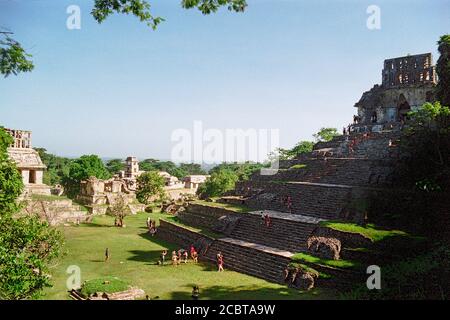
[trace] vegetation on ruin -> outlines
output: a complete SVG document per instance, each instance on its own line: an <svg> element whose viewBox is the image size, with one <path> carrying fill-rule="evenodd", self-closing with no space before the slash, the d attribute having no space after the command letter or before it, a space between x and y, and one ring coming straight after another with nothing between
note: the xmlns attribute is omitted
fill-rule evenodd
<svg viewBox="0 0 450 320"><path fill-rule="evenodd" d="M211 173L210 177L207 178L206 182L200 185L197 191L200 198L204 199L210 197L215 197L223 195L228 191L233 190L237 181L239 180L239 176L235 172L228 169L223 169Z"/></svg>
<svg viewBox="0 0 450 320"><path fill-rule="evenodd" d="M124 291L129 288L129 284L117 277L111 276L106 276L99 278L85 281L81 287L80 293L85 297L89 297L89 296L98 292L105 293L112 293Z"/></svg>
<svg viewBox="0 0 450 320"><path fill-rule="evenodd" d="M301 263L295 262L290 262L288 266L292 268L299 268L317 277L319 277L325 279L331 279L332 277L332 276L323 272L318 271L311 267L307 265Z"/></svg>
<svg viewBox="0 0 450 320"><path fill-rule="evenodd" d="M227 203L214 202L210 202L202 200L196 200L192 202L195 204L200 204L206 206L220 208L227 209L227 210L239 213L247 213L253 210L244 205Z"/></svg>
<svg viewBox="0 0 450 320"><path fill-rule="evenodd" d="M137 184L136 197L141 203L148 204L153 200L160 199L164 197L164 193L165 179L156 171L151 171L141 174L137 179Z"/></svg>
<svg viewBox="0 0 450 320"><path fill-rule="evenodd" d="M273 152L271 152L268 156L271 161L276 159L283 160L290 160L294 159L303 154L311 153L316 142L324 142L331 141L335 137L341 135L336 128L321 128L316 134L312 134L316 141L299 141L292 149L279 148Z"/></svg>
<svg viewBox="0 0 450 320"><path fill-rule="evenodd" d="M251 162L247 161L248 162L240 163L235 162L233 163L228 163L224 162L212 168L209 172L211 174L225 170L231 171L238 176L238 181L245 181L249 179L252 174L264 168L268 166L267 165L260 163Z"/></svg>
<svg viewBox="0 0 450 320"><path fill-rule="evenodd" d="M339 136L341 135L336 128L321 128L317 133L313 135L317 142L327 142L331 141L334 137Z"/></svg>
<svg viewBox="0 0 450 320"><path fill-rule="evenodd" d="M338 231L359 234L369 239L373 242L376 242L388 239L394 237L413 237L407 233L403 231L397 230L388 230L382 229L374 225L369 223L364 226L352 223L348 223L336 221L321 221L319 225Z"/></svg>
<svg viewBox="0 0 450 320"><path fill-rule="evenodd" d="M388 300L427 299L432 299L445 300L450 298L449 294L450 290L450 282L442 279L449 279L450 273L450 249L446 246L439 245L428 251L382 267L381 290L367 290L366 285L361 285L357 286L351 291L341 295L341 299L384 299Z"/></svg>
<svg viewBox="0 0 450 320"><path fill-rule="evenodd" d="M292 166L288 169L294 170L297 170L306 168L308 166L305 164L297 164Z"/></svg>
<svg viewBox="0 0 450 320"><path fill-rule="evenodd" d="M295 262L316 264L333 268L352 269L357 269L361 268L361 264L356 261L342 260L344 259L336 260L326 259L315 256L303 252L301 253L297 253L292 257L292 261Z"/></svg>
<svg viewBox="0 0 450 320"><path fill-rule="evenodd" d="M96 216L90 224L82 224L78 226L60 226L59 228L65 235L68 254L61 258L51 270L54 287L46 289L44 299L69 299L66 286L67 275L66 271L68 266L75 264L80 266L82 281L113 276L117 277L125 282L142 289L152 298L158 297L162 299L191 299L192 285L197 284L200 288L200 299L324 299L337 297L332 291L325 289L314 289L310 292L300 293L296 290L291 288L225 269L223 273L219 274L215 265L204 263L195 264L191 262L174 268L169 262L164 266L156 265L160 254L163 249L178 250L178 246L162 241L155 237L151 237L146 226L147 216L154 220L169 216L161 213L141 213L127 217L127 228L114 228L113 223L114 218L109 216ZM104 263L104 253L108 246L111 256L108 262Z"/></svg>
<svg viewBox="0 0 450 320"><path fill-rule="evenodd" d="M442 106L438 101L433 104L427 103L417 110L409 113L408 126L403 130L401 140L402 153L406 155L399 164L397 173L399 182L425 192L434 192L445 191L450 185L450 108L446 106Z"/></svg>
<svg viewBox="0 0 450 320"><path fill-rule="evenodd" d="M177 225L189 230L203 235L211 238L216 239L223 237L224 236L220 234L205 228L204 229L196 228L184 223L176 216L171 215L167 215L159 218L159 221L163 220L164 221Z"/></svg>

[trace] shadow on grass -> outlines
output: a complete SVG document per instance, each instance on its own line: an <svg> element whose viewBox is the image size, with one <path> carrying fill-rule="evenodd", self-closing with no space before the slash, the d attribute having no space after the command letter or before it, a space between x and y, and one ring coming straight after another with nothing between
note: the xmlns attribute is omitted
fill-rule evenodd
<svg viewBox="0 0 450 320"><path fill-rule="evenodd" d="M119 228L112 225L110 225L98 223L91 222L89 223L84 223L80 224L81 227L86 228Z"/></svg>
<svg viewBox="0 0 450 320"><path fill-rule="evenodd" d="M281 300L286 299L303 299L307 300L331 298L318 289L307 292L301 292L297 290L285 287L271 288L256 286L213 286L202 288L200 284L194 284L185 285L186 291L176 291L171 293L171 299L176 300L187 300L192 299L191 295L192 289L194 285L199 285L200 289L200 299L217 299L236 300L240 299L253 300L259 299L264 300L272 300L277 299Z"/></svg>

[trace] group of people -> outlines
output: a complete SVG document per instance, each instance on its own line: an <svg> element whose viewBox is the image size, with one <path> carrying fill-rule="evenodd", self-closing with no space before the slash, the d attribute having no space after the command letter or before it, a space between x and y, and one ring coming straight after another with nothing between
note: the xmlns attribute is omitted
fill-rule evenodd
<svg viewBox="0 0 450 320"><path fill-rule="evenodd" d="M153 237L156 234L157 230L156 224L156 220L151 220L149 216L146 223L148 230L148 231Z"/></svg>
<svg viewBox="0 0 450 320"><path fill-rule="evenodd" d="M177 251L172 251L172 255L171 259L172 263L173 266L177 266L181 264L182 262L186 264L188 263L188 259L189 255L188 251L182 248ZM190 256L194 263L198 263L198 255L197 251L193 245L191 245L190 250ZM167 252L167 250L163 250L161 254L160 253L160 258L158 262L159 265L164 265L166 260Z"/></svg>

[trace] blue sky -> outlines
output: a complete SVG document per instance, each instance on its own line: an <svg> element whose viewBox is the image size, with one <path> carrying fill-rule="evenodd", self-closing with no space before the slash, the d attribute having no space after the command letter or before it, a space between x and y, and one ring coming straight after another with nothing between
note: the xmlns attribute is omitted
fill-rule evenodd
<svg viewBox="0 0 450 320"><path fill-rule="evenodd" d="M99 26L90 15L93 0L0 0L0 26L14 31L15 36L32 56L36 66L33 72L0 80L0 124L7 127L33 130L33 145L45 147L52 153L67 156L95 153L105 157L122 157L133 155L143 158L169 158L173 144L170 140L171 132L178 128L192 129L194 120L202 120L204 128L280 129L281 146L290 147L300 140L307 139L322 126L341 127L349 122L355 110L353 106L362 93L381 81L381 70L384 59L409 54L432 52L437 60L436 42L441 34L450 33L450 0L370 0L318 0L312 1L290 0L250 0L246 13L238 14L223 10L211 16L203 16L198 12L181 8L178 0L151 0L153 13L166 19L155 32L132 16L112 16ZM81 30L67 30L66 25L66 8L73 4L81 6ZM366 28L367 7L373 4L381 7L381 30L370 30Z"/></svg>

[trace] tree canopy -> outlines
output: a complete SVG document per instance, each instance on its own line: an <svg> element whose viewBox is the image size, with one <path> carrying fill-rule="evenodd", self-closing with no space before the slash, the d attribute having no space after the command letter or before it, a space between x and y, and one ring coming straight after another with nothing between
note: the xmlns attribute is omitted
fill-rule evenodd
<svg viewBox="0 0 450 320"><path fill-rule="evenodd" d="M430 191L436 191L448 189L450 182L450 107L442 106L438 101L433 104L427 103L417 110L409 113L408 125L402 133L401 142L401 147L405 155L407 155L405 162L401 162L402 176L401 180L416 186L421 190Z"/></svg>
<svg viewBox="0 0 450 320"><path fill-rule="evenodd" d="M155 198L159 198L160 199L164 196L164 192L165 180L157 171L151 171L141 174L137 179L137 189L136 194L137 198L141 203L148 204Z"/></svg>
<svg viewBox="0 0 450 320"><path fill-rule="evenodd" d="M226 192L235 188L235 185L239 178L238 174L232 170L224 168L221 168L211 173L211 176L207 179L205 183L201 184L196 193L202 198L223 196L222 195Z"/></svg>
<svg viewBox="0 0 450 320"><path fill-rule="evenodd" d="M17 203L23 188L22 178L15 164L8 159L7 148L12 142L12 137L0 126L0 299L25 299L37 297L45 287L51 286L48 272L51 261L60 255L63 244L63 238L59 231L48 226L47 222L41 222L37 216L16 217L20 207Z"/></svg>
<svg viewBox="0 0 450 320"><path fill-rule="evenodd" d="M438 42L438 49L440 56L437 62L436 69L439 79L436 95L438 100L442 105L446 106L450 106L450 35L448 34L442 36Z"/></svg>

